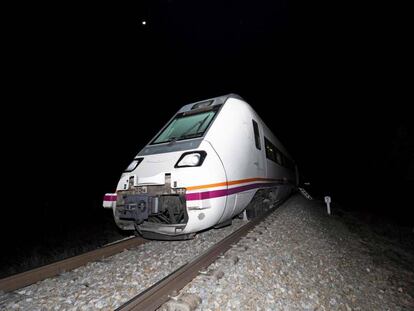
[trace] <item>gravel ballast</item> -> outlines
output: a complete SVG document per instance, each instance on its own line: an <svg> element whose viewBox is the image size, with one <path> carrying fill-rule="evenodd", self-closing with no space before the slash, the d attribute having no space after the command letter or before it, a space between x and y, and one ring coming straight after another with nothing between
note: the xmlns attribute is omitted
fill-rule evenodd
<svg viewBox="0 0 414 311"><path fill-rule="evenodd" d="M195 239L184 241L150 241L137 247L99 261L90 263L74 270L10 293L0 294L0 310L107 310L112 310L118 307L145 289L163 278L231 233L247 222L239 219L234 219L232 225L219 229L213 229L198 234Z"/></svg>
<svg viewBox="0 0 414 311"><path fill-rule="evenodd" d="M376 263L366 244L335 217L326 215L326 207L320 203L308 200L298 195L292 198L254 229L224 256L211 265L205 273L201 274L182 290L180 294L195 296L202 301L195 310L414 310L414 302L412 292L413 271L399 266L391 262ZM399 283L392 282L399 278Z"/></svg>
<svg viewBox="0 0 414 311"><path fill-rule="evenodd" d="M277 209L247 235L179 292L177 296L163 306L161 310L345 310L414 310L413 287L414 275L413 271L414 261L411 253L404 257L404 264L395 261L378 258L373 250L382 250L379 240L367 239L349 229L337 216L326 216L326 207L320 202L307 200L300 195L295 195ZM244 224L243 220L235 219L232 226L200 233L195 240L167 242L153 241L130 250L13 292L0 295L0 310L113 310L146 288L158 281L214 244Z"/></svg>

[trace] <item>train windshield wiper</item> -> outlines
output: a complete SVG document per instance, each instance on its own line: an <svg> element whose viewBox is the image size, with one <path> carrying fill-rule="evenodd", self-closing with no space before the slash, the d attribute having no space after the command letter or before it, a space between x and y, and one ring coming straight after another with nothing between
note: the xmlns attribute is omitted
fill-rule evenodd
<svg viewBox="0 0 414 311"><path fill-rule="evenodd" d="M180 114L170 122L151 144L165 143L202 136L208 126L212 121L214 117L217 112L218 111L214 110L209 111L195 114L188 115Z"/></svg>
<svg viewBox="0 0 414 311"><path fill-rule="evenodd" d="M177 141L177 137L173 137L165 141L166 142L173 144L174 143Z"/></svg>
<svg viewBox="0 0 414 311"><path fill-rule="evenodd" d="M209 115L207 115L200 123L200 125L198 126L196 134L199 134L200 132L201 127L202 127L205 122L209 117Z"/></svg>
<svg viewBox="0 0 414 311"><path fill-rule="evenodd" d="M206 116L206 117L201 120L197 122L184 132L177 138L179 139L190 138L188 137L198 134L196 135L200 134L197 132L201 129L200 128L209 117L209 115ZM197 126L198 126L197 129L196 133L188 134Z"/></svg>
<svg viewBox="0 0 414 311"><path fill-rule="evenodd" d="M184 139L195 137L201 136L199 135L202 134L197 132L192 134L183 135L179 137L181 139L179 140Z"/></svg>
<svg viewBox="0 0 414 311"><path fill-rule="evenodd" d="M169 139L166 141L164 142L167 142L171 144L174 144L177 140L181 140L194 137L197 137L201 134L199 133L194 133L192 134L182 135L177 138L178 137L173 137Z"/></svg>

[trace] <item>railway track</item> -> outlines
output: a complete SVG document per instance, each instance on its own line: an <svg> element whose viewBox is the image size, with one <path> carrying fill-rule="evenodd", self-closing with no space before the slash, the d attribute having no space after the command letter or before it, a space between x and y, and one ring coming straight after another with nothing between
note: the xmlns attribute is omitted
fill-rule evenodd
<svg viewBox="0 0 414 311"><path fill-rule="evenodd" d="M107 245L101 248L91 251L50 264L31 270L0 279L0 291L7 292L22 288L37 282L57 275L61 273L66 272L87 264L87 263L102 259L116 254L128 249L133 248L146 242L146 240L138 237L132 237L113 243Z"/></svg>
<svg viewBox="0 0 414 311"><path fill-rule="evenodd" d="M134 298L132 294L126 299L131 299L124 304L125 300L119 302L123 305L108 303L118 310L155 310L161 306L171 298L177 296L178 292L202 271L208 267L221 255L222 255L265 218L277 209L272 208L262 215L244 225L228 235L215 242L215 244L199 255L192 258L188 256L186 261L182 261L182 266L176 266L175 270L153 285L148 288L143 287ZM140 238L130 238L106 246L100 249L77 256L32 270L8 277L0 280L0 291L9 292L16 290L37 282L77 268L86 264L86 263L96 261L119 253L126 249L131 249L147 241ZM11 300L15 296L9 296ZM27 298L31 299L31 295Z"/></svg>
<svg viewBox="0 0 414 311"><path fill-rule="evenodd" d="M203 270L207 268L211 264L220 256L230 249L231 246L235 244L244 236L269 215L275 211L274 207L262 215L249 222L216 244L211 247L204 253L196 257L150 287L116 309L118 311L146 311L155 310L159 308L173 296L177 293Z"/></svg>

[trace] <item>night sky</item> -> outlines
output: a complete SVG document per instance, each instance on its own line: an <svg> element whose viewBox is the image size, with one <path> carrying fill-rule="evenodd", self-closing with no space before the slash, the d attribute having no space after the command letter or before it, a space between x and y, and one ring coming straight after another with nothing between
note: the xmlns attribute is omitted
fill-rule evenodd
<svg viewBox="0 0 414 311"><path fill-rule="evenodd" d="M136 6L94 6L74 5L51 7L24 8L28 11L14 25L20 25L14 72L9 78L21 85L14 90L10 104L12 124L5 129L7 147L3 151L7 157L5 171L12 169L7 188L2 229L24 233L45 230L45 222L56 219L69 223L82 216L100 212L103 194L114 190L121 173L133 158L181 106L193 102L230 93L240 94L253 107L295 158L301 171L312 184L316 195L331 195L333 201L354 209L365 209L374 213L401 214L400 220L413 224L410 214L413 207L411 191L414 181L414 156L412 119L407 107L410 101L404 92L409 83L399 72L406 70L404 60L406 43L400 39L399 25L387 22L366 8L340 7L291 7L286 0L270 1L172 1L142 1Z"/></svg>

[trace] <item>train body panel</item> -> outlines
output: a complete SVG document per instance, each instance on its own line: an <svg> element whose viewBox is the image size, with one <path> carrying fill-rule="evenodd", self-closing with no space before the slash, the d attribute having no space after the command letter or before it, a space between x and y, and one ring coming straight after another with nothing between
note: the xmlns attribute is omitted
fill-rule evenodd
<svg viewBox="0 0 414 311"><path fill-rule="evenodd" d="M295 182L294 163L289 154L250 106L238 96L229 95L187 105L181 108L173 118L137 156L120 178L115 193L105 196L104 206L113 208L115 221L120 228L127 230L135 229L145 237L154 238L189 238L199 231L227 222L244 210L259 189L271 189L277 199L283 199L289 194Z"/></svg>

